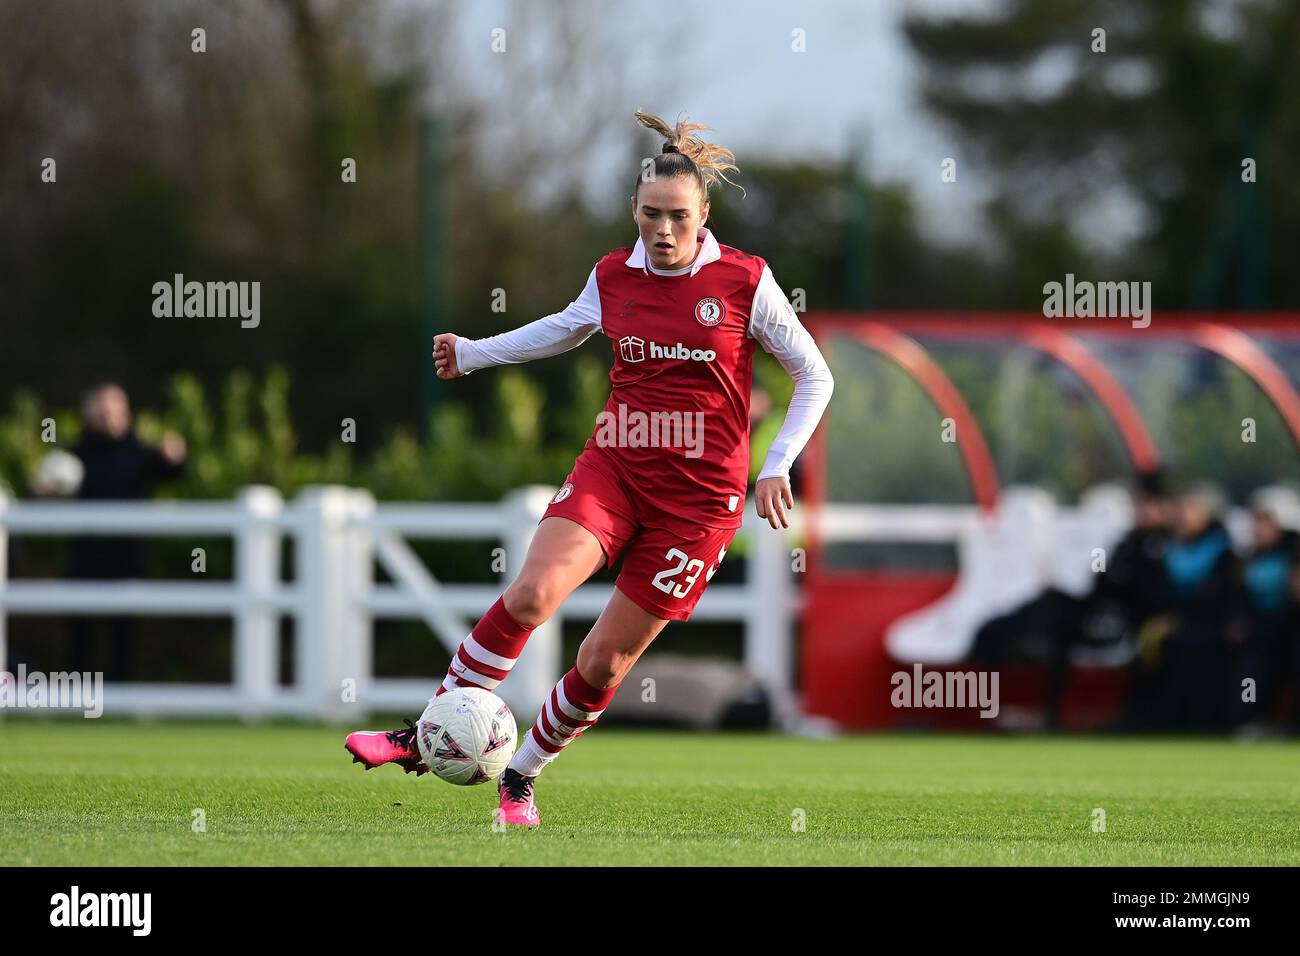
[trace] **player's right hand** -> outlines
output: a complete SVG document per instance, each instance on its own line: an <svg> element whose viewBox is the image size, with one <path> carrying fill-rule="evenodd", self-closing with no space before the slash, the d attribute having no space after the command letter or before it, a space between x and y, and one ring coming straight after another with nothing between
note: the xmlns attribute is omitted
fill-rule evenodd
<svg viewBox="0 0 1300 956"><path fill-rule="evenodd" d="M435 336L432 354L435 362L437 376L442 379L454 379L462 375L456 363L455 344L459 337L452 333L442 333Z"/></svg>

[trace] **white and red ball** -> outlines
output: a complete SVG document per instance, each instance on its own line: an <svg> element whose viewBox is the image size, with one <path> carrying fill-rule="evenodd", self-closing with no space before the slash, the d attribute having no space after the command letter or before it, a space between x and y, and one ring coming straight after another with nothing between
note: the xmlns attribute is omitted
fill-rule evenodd
<svg viewBox="0 0 1300 956"><path fill-rule="evenodd" d="M418 722L416 740L422 760L436 776L456 785L473 785L495 780L505 770L516 750L517 728L512 712L500 697L486 690L475 688L457 688L432 698Z"/></svg>

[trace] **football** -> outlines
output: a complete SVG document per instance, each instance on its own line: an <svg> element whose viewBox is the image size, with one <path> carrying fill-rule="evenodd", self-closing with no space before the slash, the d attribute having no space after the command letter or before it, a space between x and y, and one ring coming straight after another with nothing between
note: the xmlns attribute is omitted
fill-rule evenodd
<svg viewBox="0 0 1300 956"><path fill-rule="evenodd" d="M495 780L505 770L516 749L517 729L513 714L501 698L486 690L475 688L458 688L431 699L419 720L416 738L422 760L436 776L456 785L475 785Z"/></svg>

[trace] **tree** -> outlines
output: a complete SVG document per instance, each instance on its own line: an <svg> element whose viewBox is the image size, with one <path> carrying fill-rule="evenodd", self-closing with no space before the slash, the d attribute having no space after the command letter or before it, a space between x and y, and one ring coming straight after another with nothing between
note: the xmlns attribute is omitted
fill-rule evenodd
<svg viewBox="0 0 1300 956"><path fill-rule="evenodd" d="M1300 140L1300 6L1290 0L1244 0L1232 5L1189 0L1011 0L989 16L941 18L915 14L905 20L905 34L925 63L925 103L960 134L962 148L987 169L994 182L996 222L1004 238L1027 223L1064 226L1077 238L1090 223L1102 238L1093 242L1110 268L1153 281L1154 297L1164 308L1286 307L1300 304L1300 274L1290 266L1300 229L1300 159L1293 145ZM1116 237L1115 219L1098 212L1117 202L1134 213L1138 227L1131 237ZM1041 283L1060 274L1036 269L1034 249L1013 242L1009 246ZM1256 182L1243 182L1243 161L1255 160Z"/></svg>

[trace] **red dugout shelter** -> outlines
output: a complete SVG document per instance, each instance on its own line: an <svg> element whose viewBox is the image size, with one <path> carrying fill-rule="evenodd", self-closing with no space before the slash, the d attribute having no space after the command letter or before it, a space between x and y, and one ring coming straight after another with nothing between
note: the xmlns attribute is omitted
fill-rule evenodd
<svg viewBox="0 0 1300 956"><path fill-rule="evenodd" d="M997 507L1001 479L985 430L933 351L938 346L987 345L994 342L1032 350L1066 371L1093 396L1118 436L1133 472L1162 463L1161 447L1139 401L1112 366L1112 347L1123 348L1139 356L1175 346L1214 356L1245 374L1281 419L1294 445L1300 450L1300 314L1155 314L1147 328L1135 328L1127 318L1045 319L1037 314L875 313L813 313L805 319L834 369L839 350L866 349L904 371L927 398L936 420L951 419L969 492L968 502L988 511ZM888 728L900 717L889 705L890 675L906 663L890 659L884 648L884 633L893 621L942 597L957 581L950 571L888 569L881 567L836 567L827 561L825 544L814 522L809 531L799 669L804 712L853 729ZM831 471L828 433L842 392L838 392L808 452L805 497L814 507L829 503L872 504L837 496ZM1076 682L1080 695L1115 693L1116 674Z"/></svg>

